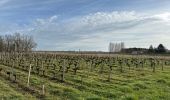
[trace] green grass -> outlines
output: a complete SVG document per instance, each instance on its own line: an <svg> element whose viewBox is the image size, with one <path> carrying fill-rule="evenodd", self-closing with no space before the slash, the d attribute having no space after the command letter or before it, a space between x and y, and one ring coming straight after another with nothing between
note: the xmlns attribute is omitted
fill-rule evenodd
<svg viewBox="0 0 170 100"><path fill-rule="evenodd" d="M66 81L63 83L60 82L55 80L50 80L49 78L45 78L35 75L31 74L31 86L34 86L36 90L41 90L42 85L44 84L45 86L45 90L46 94L44 98L42 99L55 100L84 100L82 99L89 100L109 100L107 99L114 100L170 100L170 70L169 66L166 66L164 70L165 71L158 70L154 73L153 74L152 69L144 69L139 71L135 70L130 70L130 72L127 68L123 73L121 73L115 69L112 74L112 78L110 82L107 81L107 77L108 77L107 73L99 74L100 73L88 72L89 76L85 73L82 71L78 71L77 75L68 74L68 76L66 73ZM6 81L2 79L0 81L0 96L4 98L10 99L14 99L18 100L19 99L24 100L29 98L27 97L35 97L35 95L30 96L30 94L24 94L20 91L11 86L12 83ZM26 84L27 80L27 73L23 71L15 69L16 72L20 72L23 77L22 82ZM11 70L10 69L10 68L5 66L1 66L2 68ZM83 75L83 82L81 82L81 75Z"/></svg>
<svg viewBox="0 0 170 100"><path fill-rule="evenodd" d="M0 78L0 100L35 100L35 97L34 97L29 94L22 94L22 93L17 91L11 87L10 88L10 84L9 86L8 84L4 79Z"/></svg>

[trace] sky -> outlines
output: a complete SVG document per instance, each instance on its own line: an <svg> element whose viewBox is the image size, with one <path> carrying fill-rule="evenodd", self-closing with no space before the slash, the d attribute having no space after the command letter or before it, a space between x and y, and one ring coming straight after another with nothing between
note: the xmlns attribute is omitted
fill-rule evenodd
<svg viewBox="0 0 170 100"><path fill-rule="evenodd" d="M72 50L93 51L108 51L108 46L110 42L116 43L123 42L125 43L125 47L135 47L148 48L152 44L155 48L161 43L165 45L169 50L170 48L170 0L0 0L0 35L19 33L24 34L29 34L33 36L37 44L37 50L48 50L55 51L53 50L62 51Z"/></svg>

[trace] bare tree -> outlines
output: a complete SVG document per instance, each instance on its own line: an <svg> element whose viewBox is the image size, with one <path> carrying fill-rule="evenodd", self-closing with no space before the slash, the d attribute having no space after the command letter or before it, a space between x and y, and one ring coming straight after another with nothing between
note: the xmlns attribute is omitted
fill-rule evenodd
<svg viewBox="0 0 170 100"><path fill-rule="evenodd" d="M0 51L3 52L1 51L10 52L26 52L34 50L32 49L35 48L37 44L35 42L32 36L18 33L13 34L15 35L10 35L0 36Z"/></svg>

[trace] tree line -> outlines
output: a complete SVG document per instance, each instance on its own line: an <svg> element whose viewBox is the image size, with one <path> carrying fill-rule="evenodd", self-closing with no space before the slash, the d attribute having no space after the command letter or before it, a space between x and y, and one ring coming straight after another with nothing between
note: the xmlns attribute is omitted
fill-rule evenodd
<svg viewBox="0 0 170 100"><path fill-rule="evenodd" d="M148 53L167 53L168 52L168 48L167 50L166 48L163 44L159 44L157 48L155 48L151 45L148 50Z"/></svg>
<svg viewBox="0 0 170 100"><path fill-rule="evenodd" d="M166 48L163 44L159 44L158 47L154 47L151 45L148 50L148 48L135 48L137 47L131 48L126 48L121 50L121 53L130 53L143 54L164 54L169 53L168 49L166 49Z"/></svg>
<svg viewBox="0 0 170 100"><path fill-rule="evenodd" d="M1 35L0 38L0 52L28 52L33 50L37 45L35 42L33 38L33 36L24 34L16 33L15 34Z"/></svg>

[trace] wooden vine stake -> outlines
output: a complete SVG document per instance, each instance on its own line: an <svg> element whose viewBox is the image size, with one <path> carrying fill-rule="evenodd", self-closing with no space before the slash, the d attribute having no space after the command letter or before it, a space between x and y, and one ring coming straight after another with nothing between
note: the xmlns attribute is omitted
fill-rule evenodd
<svg viewBox="0 0 170 100"><path fill-rule="evenodd" d="M12 73L14 73L14 60L12 63Z"/></svg>
<svg viewBox="0 0 170 100"><path fill-rule="evenodd" d="M27 86L29 87L30 80L31 68L31 63L30 65L28 77L28 79Z"/></svg>
<svg viewBox="0 0 170 100"><path fill-rule="evenodd" d="M43 85L42 88L42 94L45 95L45 85Z"/></svg>
<svg viewBox="0 0 170 100"><path fill-rule="evenodd" d="M109 71L108 80L110 83L111 78L111 74L112 70L110 69Z"/></svg>
<svg viewBox="0 0 170 100"><path fill-rule="evenodd" d="M164 70L164 66L163 61L161 66L162 68L162 72Z"/></svg>
<svg viewBox="0 0 170 100"><path fill-rule="evenodd" d="M44 69L43 62L42 60L42 67L41 65L42 69Z"/></svg>
<svg viewBox="0 0 170 100"><path fill-rule="evenodd" d="M62 68L62 76L61 79L62 77L61 81L64 82L65 70L65 60L64 60Z"/></svg>

